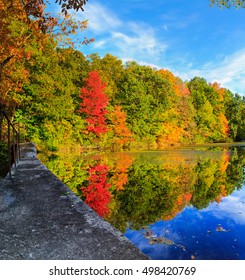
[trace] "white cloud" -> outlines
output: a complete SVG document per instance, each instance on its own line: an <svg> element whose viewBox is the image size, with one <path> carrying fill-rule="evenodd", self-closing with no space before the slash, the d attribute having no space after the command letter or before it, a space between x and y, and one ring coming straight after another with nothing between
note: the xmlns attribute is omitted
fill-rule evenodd
<svg viewBox="0 0 245 280"><path fill-rule="evenodd" d="M199 67L199 69L195 69L188 67L183 71L177 71L179 76L183 79L190 79L196 76L204 77L208 82L217 82L221 84L221 86L231 90L233 93L237 93L245 95L245 49L243 49L231 54L233 55L226 56L221 60L217 62L209 62L204 65Z"/></svg>
<svg viewBox="0 0 245 280"><path fill-rule="evenodd" d="M99 41L95 40L95 42L94 42L92 47L96 49L97 48L101 48L105 46L108 42L108 40L97 40Z"/></svg>
<svg viewBox="0 0 245 280"><path fill-rule="evenodd" d="M89 19L89 23L88 26L94 33L109 32L109 31L119 27L123 24L122 23L121 21L115 13L106 7L99 4L90 3L89 5L89 9L85 10L84 12L80 12L79 15L80 17Z"/></svg>
<svg viewBox="0 0 245 280"><path fill-rule="evenodd" d="M93 50L104 52L105 50L125 60L126 61L128 57L142 65L148 65L157 68L169 68L175 75L179 76L184 80L189 80L196 76L204 77L209 82L218 82L224 87L229 89L233 92L245 95L245 49L240 50L229 56L223 56L216 57L216 61L197 66L194 59L190 53L186 55L172 57L171 52L171 48L167 42L161 38L162 34L158 35L159 28L166 33L171 29L182 29L198 21L198 15L182 16L176 19L176 14L169 13L162 16L164 23L157 27L153 27L145 23L137 21L126 21L120 16L105 6L97 3L90 3L89 8L85 12L77 14L84 19L89 18L88 30L93 32L96 39L95 43L91 45Z"/></svg>
<svg viewBox="0 0 245 280"><path fill-rule="evenodd" d="M167 49L167 45L159 40L156 35L154 29L144 24L132 22L126 26L126 32L115 31L111 33L114 40L114 43L120 51L121 56L126 56L133 57L136 59L148 58L156 60L162 52L163 52Z"/></svg>
<svg viewBox="0 0 245 280"><path fill-rule="evenodd" d="M164 53L167 48L167 44L163 42L159 39L155 29L149 25L145 23L137 21L126 21L111 10L105 6L97 3L90 3L88 9L83 12L78 13L79 19L89 19L88 24L88 31L94 32L95 43L91 45L91 48L96 51L103 52L107 49L107 51L119 57L132 57L136 60L148 61L153 64L159 60L161 54Z"/></svg>
<svg viewBox="0 0 245 280"><path fill-rule="evenodd" d="M177 9L173 11L165 12L161 17L163 21L162 28L166 31L174 30L179 29L179 30L184 29L190 26L191 25L196 24L196 23L199 19L199 18L198 14L184 15L182 11L182 10Z"/></svg>
<svg viewBox="0 0 245 280"><path fill-rule="evenodd" d="M224 218L233 220L234 221L238 224L244 225L245 223L245 203L244 205L245 197L245 190L244 188L238 191L234 191L233 194L227 197L223 198L222 202L218 204L218 208L215 203L211 204L208 208L201 211L202 212L212 212L213 215L220 219L224 219Z"/></svg>

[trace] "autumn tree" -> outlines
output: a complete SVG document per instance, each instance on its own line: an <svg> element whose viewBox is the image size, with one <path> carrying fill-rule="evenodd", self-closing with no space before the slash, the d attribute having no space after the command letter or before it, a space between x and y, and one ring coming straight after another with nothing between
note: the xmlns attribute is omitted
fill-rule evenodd
<svg viewBox="0 0 245 280"><path fill-rule="evenodd" d="M112 169L110 171L112 175L110 178L110 182L112 186L111 188L115 188L117 192L126 189L123 187L127 184L128 180L128 169L132 164L134 160L134 156L123 153L119 153L121 154L116 155L114 161L114 165Z"/></svg>
<svg viewBox="0 0 245 280"><path fill-rule="evenodd" d="M56 20L44 11L45 6L43 5L42 1L36 0L28 0L24 1L16 0L0 0L0 39L1 43L0 48L0 101L6 104L19 101L15 96L7 98L8 93L11 92L13 96L15 92L21 91L22 82L27 80L28 74L28 70L25 66L25 61L30 59L32 54L32 46L38 44L41 49L47 38L45 34L52 31L57 22Z"/></svg>
<svg viewBox="0 0 245 280"><path fill-rule="evenodd" d="M196 126L194 121L195 111L192 105L192 101L190 97L190 92L186 84L179 78L175 76L168 70L160 69L158 72L161 77L168 82L169 87L168 89L170 102L170 106L167 107L163 114L162 133L158 136L157 141L159 147L166 145L173 145L177 143L192 143L194 138L193 134Z"/></svg>
<svg viewBox="0 0 245 280"><path fill-rule="evenodd" d="M126 113L122 111L122 106L115 105L112 111L108 112L107 116L108 122L108 129L112 134L112 142L113 150L119 149L124 145L132 141L132 134L127 125L126 119Z"/></svg>
<svg viewBox="0 0 245 280"><path fill-rule="evenodd" d="M81 89L81 93L80 97L82 100L80 107L79 112L84 115L88 124L87 127L88 132L92 132L97 136L106 132L107 130L106 118L105 116L107 112L106 107L108 103L109 99L105 92L106 84L102 82L99 74L97 71L93 71L88 74L88 76L85 80L85 86Z"/></svg>
<svg viewBox="0 0 245 280"><path fill-rule="evenodd" d="M211 142L222 142L229 141L230 131L227 119L225 115L224 98L224 92L222 88L220 88L218 84L208 84L206 80L202 78L198 77L194 77L188 84L193 102L193 105L196 110L196 114L195 119L197 126L198 130L197 134L195 138L197 143Z"/></svg>
<svg viewBox="0 0 245 280"><path fill-rule="evenodd" d="M118 92L116 96L122 106L123 110L127 113L127 120L130 129L133 134L135 139L142 144L148 145L155 144L156 137L161 129L162 118L162 114L169 102L168 83L158 74L156 70L146 66L140 66L135 62L131 62L126 65L125 73L122 76L119 82Z"/></svg>
<svg viewBox="0 0 245 280"><path fill-rule="evenodd" d="M85 127L85 123L79 116L75 114L76 109L72 94L74 93L78 94L79 90L78 91L69 75L69 69L65 69L61 63L66 55L57 51L55 42L51 39L43 47L41 51L38 46L32 49L33 53L32 58L24 64L29 69L28 81L23 83L21 97L22 101L15 113L15 120L20 122L25 128L25 133L28 140L34 141L37 145L41 145L49 150L56 150L66 143L66 146L75 141L80 142L77 133L72 133L79 130L77 125L80 120L79 128L83 123L83 127Z"/></svg>
<svg viewBox="0 0 245 280"><path fill-rule="evenodd" d="M109 205L112 196L111 195L109 190L110 186L111 185L107 182L108 178L108 166L103 164L98 163L94 166L90 167L88 171L89 175L88 181L88 185L86 186L81 187L82 195L84 199L85 203L86 203L101 216L104 217L110 214Z"/></svg>
<svg viewBox="0 0 245 280"><path fill-rule="evenodd" d="M28 0L24 1L16 0L0 0L0 39L1 43L0 48L0 102L14 107L21 103L21 97L19 94L22 90L23 81L24 82L28 80L29 69L26 66L26 61L30 60L37 46L41 51L50 39L72 45L74 44L69 36L75 33L79 29L83 31L87 23L86 21L81 22L73 19L70 14L56 18L45 11L44 1L40 0ZM83 43L87 44L92 40L85 39Z"/></svg>
<svg viewBox="0 0 245 280"><path fill-rule="evenodd" d="M118 103L117 102L115 97L119 90L118 88L119 82L123 74L124 70L122 61L116 57L111 55L112 54L107 54L102 58L97 54L93 54L89 55L89 61L91 69L91 71L98 71L101 77L102 81L105 81L107 86L106 87L106 92L110 99L110 101L113 105Z"/></svg>
<svg viewBox="0 0 245 280"><path fill-rule="evenodd" d="M23 58L29 59L31 54L27 47L32 45L33 39L33 33L38 26L29 22L29 15L34 13L29 10L26 10L22 3L18 0L12 0L14 1L6 0L7 1L0 0L0 42L1 40L0 49L0 102L7 104L7 94L12 91L13 92L20 91L22 84L22 82L27 79L28 71L25 67L23 62ZM12 99L17 99L13 97Z"/></svg>
<svg viewBox="0 0 245 280"><path fill-rule="evenodd" d="M231 91L226 89L224 98L225 114L228 121L229 128L230 130L230 134L233 140L241 140L245 139L245 117L244 119L245 111L245 99L241 97L241 96L237 94L233 95Z"/></svg>

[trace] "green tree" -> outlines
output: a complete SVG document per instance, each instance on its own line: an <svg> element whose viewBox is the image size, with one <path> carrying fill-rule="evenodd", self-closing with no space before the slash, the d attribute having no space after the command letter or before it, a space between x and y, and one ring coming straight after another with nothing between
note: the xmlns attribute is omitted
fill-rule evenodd
<svg viewBox="0 0 245 280"><path fill-rule="evenodd" d="M188 84L193 102L194 107L196 111L196 116L195 118L198 130L197 134L195 138L197 143L208 142L223 142L229 140L229 128L224 126L226 126L228 122L225 116L225 110L223 93L217 85L207 84L206 80L199 77L194 77Z"/></svg>
<svg viewBox="0 0 245 280"><path fill-rule="evenodd" d="M79 97L79 93L81 88L85 85L84 80L87 76L90 71L89 61L86 58L81 51L75 50L74 49L70 47L71 48L58 48L56 49L59 60L59 65L62 70L62 71L64 78L72 82L76 89L75 91L71 92L71 95L76 106L76 110L80 109L79 108L79 105L81 101Z"/></svg>
<svg viewBox="0 0 245 280"><path fill-rule="evenodd" d="M40 145L43 145L50 150L57 150L64 142L68 147L68 143L78 141L78 137L73 135L73 128L82 124L82 118L79 125L78 122L78 116L75 115L75 105L72 96L76 90L76 89L65 69L61 67L59 63L61 59L62 55L55 50L56 43L50 38L46 45L40 50L38 43L32 48L33 54L32 59L26 62L26 66L29 70L29 81L23 84L22 102L16 112L16 120L20 121L26 130L26 137L30 140L35 142Z"/></svg>
<svg viewBox="0 0 245 280"><path fill-rule="evenodd" d="M224 102L225 106L225 114L229 122L230 132L233 140L240 140L245 139L245 122L244 118L245 110L245 100L241 96L237 94L233 95L231 91L227 90L225 92L225 98Z"/></svg>
<svg viewBox="0 0 245 280"><path fill-rule="evenodd" d="M173 190L173 184L169 184L162 176L164 172L162 167L137 158L133 165L128 168L128 181L125 186L125 190L116 194L116 199L120 200L120 204L119 216L126 216L126 219L119 218L119 221L126 220L125 224L119 226L122 231L126 230L126 225L129 224L131 228L139 229L160 219L162 216L169 215L174 207L174 203L178 195L177 190Z"/></svg>
<svg viewBox="0 0 245 280"><path fill-rule="evenodd" d="M110 99L111 104L114 105L120 105L118 104L117 104L116 95L119 91L118 86L120 80L123 74L124 69L123 66L122 61L116 57L111 55L112 54L107 54L102 58L97 54L91 54L90 56L89 54L89 59L91 70L98 71L100 75L103 82L106 82L107 86L106 87L106 92Z"/></svg>
<svg viewBox="0 0 245 280"><path fill-rule="evenodd" d="M123 76L119 83L119 91L116 97L127 114L129 127L133 134L136 141L140 141L146 144L154 143L162 128L161 123L162 123L164 110L168 104L170 94L168 91L169 83L160 76L157 71L149 67L141 66L134 62L132 63L128 63Z"/></svg>

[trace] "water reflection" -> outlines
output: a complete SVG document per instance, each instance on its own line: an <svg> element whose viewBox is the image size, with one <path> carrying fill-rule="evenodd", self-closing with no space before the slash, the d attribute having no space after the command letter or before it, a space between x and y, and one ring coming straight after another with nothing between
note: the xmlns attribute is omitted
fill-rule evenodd
<svg viewBox="0 0 245 280"><path fill-rule="evenodd" d="M245 150L241 148L216 147L208 150L201 148L197 149L147 152L138 152L118 153L81 157L78 161L69 155L49 160L46 164L55 173L92 208L100 215L120 230L145 253L153 259L245 259L245 190L243 186L244 180Z"/></svg>

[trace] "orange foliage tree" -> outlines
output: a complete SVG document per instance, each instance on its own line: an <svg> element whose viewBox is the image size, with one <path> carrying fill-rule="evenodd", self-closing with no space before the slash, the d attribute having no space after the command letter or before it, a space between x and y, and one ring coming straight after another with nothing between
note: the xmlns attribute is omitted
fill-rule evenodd
<svg viewBox="0 0 245 280"><path fill-rule="evenodd" d="M107 114L108 123L109 133L111 133L113 137L113 141L112 145L114 150L118 147L120 147L128 142L132 141L132 134L128 127L127 128L126 117L126 113L122 111L122 107L120 106L115 105L113 110Z"/></svg>
<svg viewBox="0 0 245 280"><path fill-rule="evenodd" d="M18 91L21 87L23 81L27 78L28 74L28 70L26 70L22 62L24 58L30 58L30 53L26 49L27 46L31 44L32 39L32 35L29 29L28 14L28 10L25 10L23 6L20 1L16 0L11 1L9 0L0 0L0 42L1 40L0 49L0 103L6 103L6 99L8 92L13 91Z"/></svg>
<svg viewBox="0 0 245 280"><path fill-rule="evenodd" d="M230 136L230 132L229 123L224 113L225 113L224 98L225 100L226 89L221 87L220 86L216 81L215 83L211 84L211 85L215 91L217 98L216 108L215 108L218 115L218 119L221 127L220 128L220 133L221 133L224 140L225 140Z"/></svg>
<svg viewBox="0 0 245 280"><path fill-rule="evenodd" d="M162 125L162 132L157 138L157 143L160 148L166 145L172 145L178 143L182 143L187 138L186 142L192 142L192 137L190 132L191 128L191 119L193 119L193 111L190 107L191 102L189 100L190 92L187 86L180 78L176 77L168 70L161 69L157 72L161 75L161 77L169 82L169 97L171 101L171 107L167 108L164 114L164 121Z"/></svg>
<svg viewBox="0 0 245 280"><path fill-rule="evenodd" d="M22 91L22 86L24 82L28 81L29 71L26 62L31 59L37 48L42 51L43 46L49 43L51 39L67 44L74 45L69 36L73 34L79 29L83 30L86 26L87 22L85 21L82 22L74 20L69 14L60 18L56 18L45 12L45 1L41 0L0 0L0 87L0 102L13 107L17 105L21 102L21 97L17 94ZM93 40L84 39L83 43L88 43ZM71 5L74 1L66 3Z"/></svg>
<svg viewBox="0 0 245 280"><path fill-rule="evenodd" d="M115 163L113 168L111 169L111 173L113 174L110 180L111 185L116 187L116 191L120 191L125 189L124 188L128 181L128 170L129 168L132 164L134 160L134 158L130 155L125 154L121 154L117 157L116 158Z"/></svg>

